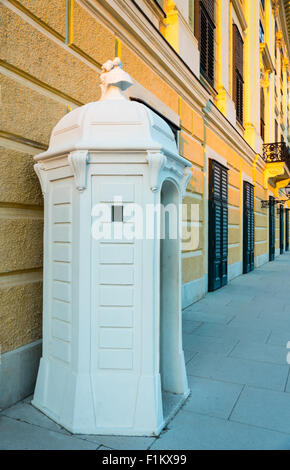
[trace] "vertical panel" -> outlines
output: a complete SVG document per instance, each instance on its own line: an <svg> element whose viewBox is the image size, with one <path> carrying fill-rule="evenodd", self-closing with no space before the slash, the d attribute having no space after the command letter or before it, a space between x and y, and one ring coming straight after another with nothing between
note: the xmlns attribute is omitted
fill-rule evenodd
<svg viewBox="0 0 290 470"><path fill-rule="evenodd" d="M285 212L285 251L289 251L289 209L286 209Z"/></svg>
<svg viewBox="0 0 290 470"><path fill-rule="evenodd" d="M50 286L50 335L49 339L51 356L58 360L69 363L71 359L72 306L72 205L73 192L70 179L66 184L64 180L59 180L51 183L50 212L51 223L49 227L49 239L51 259L51 270L49 282Z"/></svg>
<svg viewBox="0 0 290 470"><path fill-rule="evenodd" d="M208 270L209 284L209 291L215 290L227 283L228 246L228 180L227 169L213 160L209 160L209 264Z"/></svg>
<svg viewBox="0 0 290 470"><path fill-rule="evenodd" d="M280 254L283 254L284 252L284 209L282 205L280 205L279 216L280 214Z"/></svg>
<svg viewBox="0 0 290 470"><path fill-rule="evenodd" d="M92 369L117 369L132 370L136 361L136 350L134 350L134 344L139 333L140 318L141 280L140 274L141 266L142 240L125 238L130 226L134 232L137 220L129 215L129 205L133 203L141 204L142 198L140 188L142 184L142 176L113 176L92 176L92 205L100 203L107 205L107 211L105 218L107 227L110 231L110 236L93 240L93 275L93 304L92 309L95 313L92 322ZM122 207L122 217L116 218L116 211L112 210L116 197L122 200L114 207ZM91 221L95 224L95 218Z"/></svg>
<svg viewBox="0 0 290 470"><path fill-rule="evenodd" d="M253 185L247 182L244 182L243 191L243 272L248 273L254 269L254 248L255 238L254 215L254 189Z"/></svg>
<svg viewBox="0 0 290 470"><path fill-rule="evenodd" d="M275 258L275 210L274 197L270 195L269 200L269 261L273 261Z"/></svg>

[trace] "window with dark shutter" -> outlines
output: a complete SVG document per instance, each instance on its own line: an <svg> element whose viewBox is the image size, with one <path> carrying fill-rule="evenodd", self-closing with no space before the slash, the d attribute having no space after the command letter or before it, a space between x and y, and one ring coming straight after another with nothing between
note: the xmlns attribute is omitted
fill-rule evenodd
<svg viewBox="0 0 290 470"><path fill-rule="evenodd" d="M261 137L263 140L264 142L265 136L265 107L264 96L264 92L263 88L261 88L260 93L260 133Z"/></svg>
<svg viewBox="0 0 290 470"><path fill-rule="evenodd" d="M281 77L281 81L283 82L283 51L284 50L280 49L280 57L281 69L280 73Z"/></svg>
<svg viewBox="0 0 290 470"><path fill-rule="evenodd" d="M284 252L284 235L285 237L284 228L284 208L282 204L281 204L279 209L280 223L280 254L283 254Z"/></svg>
<svg viewBox="0 0 290 470"><path fill-rule="evenodd" d="M254 209L254 187L251 183L244 181L244 185L243 192L244 190L243 201L243 273L248 273L254 269L254 256L255 234Z"/></svg>
<svg viewBox="0 0 290 470"><path fill-rule="evenodd" d="M287 209L286 207L285 212L285 251L289 251L289 213L290 209Z"/></svg>
<svg viewBox="0 0 290 470"><path fill-rule="evenodd" d="M234 23L233 28L233 99L235 103L236 107L236 113L237 121L243 126L243 89L244 84L243 77L243 41L240 33L237 26Z"/></svg>
<svg viewBox="0 0 290 470"><path fill-rule="evenodd" d="M214 41L215 19L215 4L214 0L195 0L195 35L199 41L200 59L200 72L213 87L214 85Z"/></svg>
<svg viewBox="0 0 290 470"><path fill-rule="evenodd" d="M278 142L278 123L276 119L275 122L275 142Z"/></svg>
<svg viewBox="0 0 290 470"><path fill-rule="evenodd" d="M273 261L275 258L275 204L275 200L273 196L269 196L269 261Z"/></svg>
<svg viewBox="0 0 290 470"><path fill-rule="evenodd" d="M209 225L208 278L208 290L212 291L224 286L227 282L228 248L228 169L224 167L219 163L210 159L209 162Z"/></svg>

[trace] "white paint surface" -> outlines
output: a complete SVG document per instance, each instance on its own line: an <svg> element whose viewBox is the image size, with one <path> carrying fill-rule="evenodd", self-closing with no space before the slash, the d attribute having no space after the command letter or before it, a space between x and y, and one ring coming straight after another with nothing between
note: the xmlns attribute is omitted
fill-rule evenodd
<svg viewBox="0 0 290 470"><path fill-rule="evenodd" d="M145 208L146 204L160 203L161 189L165 180L166 199L179 204L188 181L190 163L179 156L173 134L165 122L141 103L109 99L80 107L63 117L53 130L48 151L36 157L36 169L41 181L45 202L45 232L43 330L43 352L33 402L36 407L73 433L94 434L158 435L166 422L162 391L178 394L181 403L189 393L185 369L181 331L181 289L180 240L163 242L163 249L174 256L168 264L168 258L160 262L160 242L157 238L157 217L154 226L154 239L118 240L94 240L91 235L93 206L99 202L111 204L115 196L122 196L124 208L132 201ZM160 282L163 287L162 301L160 305Z"/></svg>

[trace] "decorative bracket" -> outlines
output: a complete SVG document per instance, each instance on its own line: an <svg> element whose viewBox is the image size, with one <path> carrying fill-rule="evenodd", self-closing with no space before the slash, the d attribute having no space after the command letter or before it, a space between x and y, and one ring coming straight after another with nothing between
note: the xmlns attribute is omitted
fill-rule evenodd
<svg viewBox="0 0 290 470"><path fill-rule="evenodd" d="M267 186L269 178L272 178L281 175L283 175L284 171L285 162L283 161L278 161L280 162L267 163L264 172L264 188L267 189Z"/></svg>
<svg viewBox="0 0 290 470"><path fill-rule="evenodd" d="M279 190L284 188L288 186L290 183L290 178L288 178L281 180L276 183L275 192L275 196L278 197L279 191Z"/></svg>
<svg viewBox="0 0 290 470"><path fill-rule="evenodd" d="M166 156L160 153L158 153L148 152L147 156L148 164L149 162L150 183L150 187L153 192L156 192L160 190L161 183L160 179L160 175L161 171L166 164L167 160Z"/></svg>
<svg viewBox="0 0 290 470"><path fill-rule="evenodd" d="M87 164L89 161L89 152L86 150L77 150L79 151L74 151L69 154L68 159L69 165L70 165L74 175L76 184L76 189L79 191L83 191L87 186Z"/></svg>
<svg viewBox="0 0 290 470"><path fill-rule="evenodd" d="M38 177L40 184L43 196L45 196L47 190L48 178L47 173L43 164L41 163L38 163L34 164L34 169Z"/></svg>

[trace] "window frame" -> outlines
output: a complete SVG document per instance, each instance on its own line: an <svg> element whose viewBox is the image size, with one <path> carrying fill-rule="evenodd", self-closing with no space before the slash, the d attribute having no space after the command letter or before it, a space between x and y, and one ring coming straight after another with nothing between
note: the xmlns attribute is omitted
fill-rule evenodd
<svg viewBox="0 0 290 470"><path fill-rule="evenodd" d="M216 12L214 0L195 0L194 11L194 33L198 41L200 54L200 74L214 89L215 81L215 35L216 23L215 18ZM202 36L202 29L206 31L204 39ZM211 36L211 40L209 40L209 36Z"/></svg>
<svg viewBox="0 0 290 470"><path fill-rule="evenodd" d="M239 124L243 127L244 115L244 88L243 69L244 47L244 42L241 34L237 25L233 22L233 87L233 100L235 104L236 110L236 119ZM240 42L240 44L237 43Z"/></svg>
<svg viewBox="0 0 290 470"><path fill-rule="evenodd" d="M265 141L265 96L263 88L261 88L260 91L260 135L263 141Z"/></svg>

